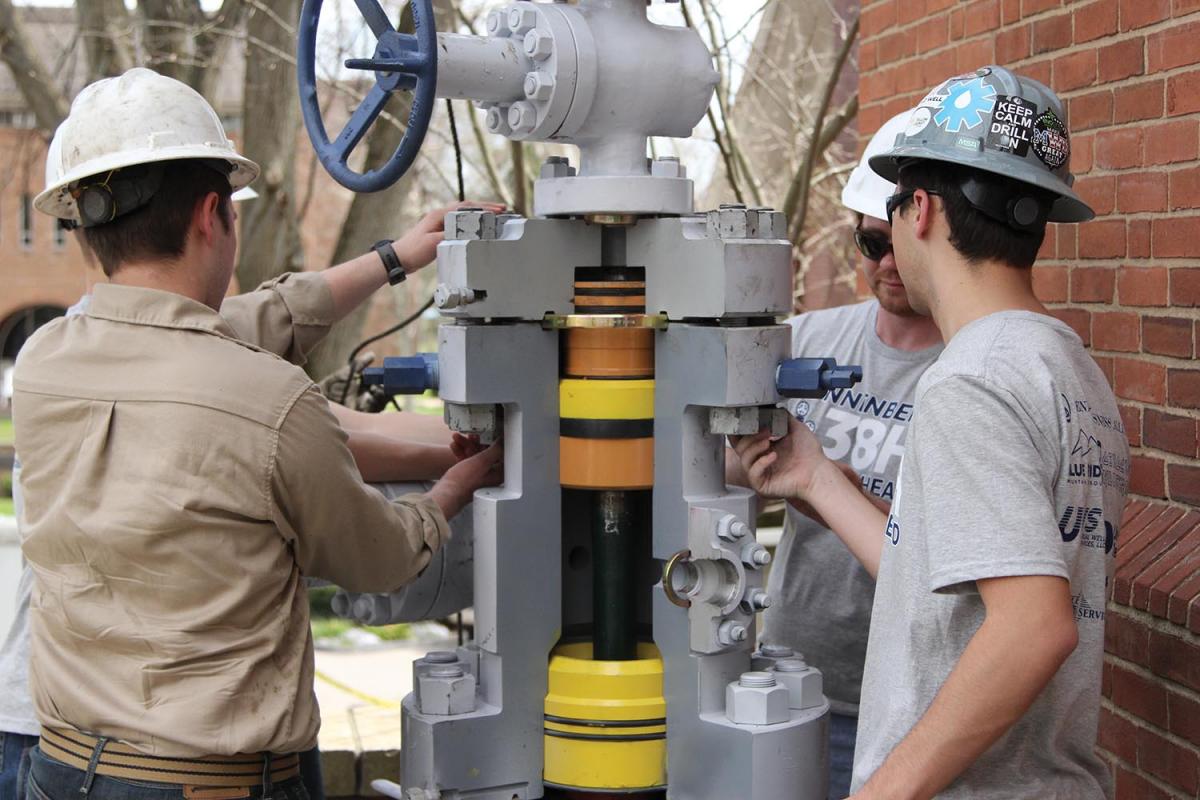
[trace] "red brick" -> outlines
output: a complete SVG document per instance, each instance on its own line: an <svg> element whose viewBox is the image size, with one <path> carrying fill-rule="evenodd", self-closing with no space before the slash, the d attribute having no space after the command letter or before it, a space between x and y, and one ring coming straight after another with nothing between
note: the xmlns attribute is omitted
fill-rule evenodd
<svg viewBox="0 0 1200 800"><path fill-rule="evenodd" d="M1165 462L1161 459L1144 456L1131 455L1129 492L1147 497L1166 498Z"/></svg>
<svg viewBox="0 0 1200 800"><path fill-rule="evenodd" d="M1051 9L1057 8L1063 4L1063 0L1020 0L1020 11L1021 17L1029 17Z"/></svg>
<svg viewBox="0 0 1200 800"><path fill-rule="evenodd" d="M1200 0L1172 0L1172 13L1174 17L1178 18L1200 10Z"/></svg>
<svg viewBox="0 0 1200 800"><path fill-rule="evenodd" d="M1151 403L1161 404L1165 396L1165 378L1166 368L1160 365L1140 360L1125 358L1115 358L1116 394L1127 399Z"/></svg>
<svg viewBox="0 0 1200 800"><path fill-rule="evenodd" d="M1187 528L1179 526L1179 521L1185 516L1177 508L1162 515L1139 534L1135 531L1133 538L1118 552L1115 576L1113 583L1113 602L1135 606L1133 587L1135 580L1154 564L1166 556L1170 550L1187 532Z"/></svg>
<svg viewBox="0 0 1200 800"><path fill-rule="evenodd" d="M1075 136L1070 161L1070 167L1073 174L1079 175L1086 174L1091 171L1094 159L1094 134ZM1110 114L1111 112L1111 94L1110 96Z"/></svg>
<svg viewBox="0 0 1200 800"><path fill-rule="evenodd" d="M1145 513L1150 513L1151 504L1147 502L1133 499L1131 499L1126 502L1122 515L1121 522L1121 527L1125 528L1138 522L1138 517Z"/></svg>
<svg viewBox="0 0 1200 800"><path fill-rule="evenodd" d="M1121 533L1121 546L1117 555L1117 567L1122 566L1136 556L1157 538L1158 534L1175 523L1184 514L1181 509L1155 503L1147 504L1144 512L1123 526Z"/></svg>
<svg viewBox="0 0 1200 800"><path fill-rule="evenodd" d="M1071 270L1070 298L1072 302L1094 302L1111 303L1114 295L1116 270L1111 268L1099 268L1079 267Z"/></svg>
<svg viewBox="0 0 1200 800"><path fill-rule="evenodd" d="M1189 457L1195 457L1198 451L1197 436L1197 423L1195 419L1146 408L1144 412L1143 427L1143 440L1145 445L1169 452Z"/></svg>
<svg viewBox="0 0 1200 800"><path fill-rule="evenodd" d="M1147 64L1150 72L1157 72L1200 63L1200 23L1193 22L1189 24L1174 25L1147 37Z"/></svg>
<svg viewBox="0 0 1200 800"><path fill-rule="evenodd" d="M1116 192L1117 210L1123 213L1165 211L1167 206L1167 193L1168 185L1161 172L1143 172L1141 173L1125 173L1118 176Z"/></svg>
<svg viewBox="0 0 1200 800"><path fill-rule="evenodd" d="M1143 145L1143 131L1139 128L1126 128L1123 129L1099 132L1096 136L1095 147L1095 161L1098 166L1109 169L1123 169L1138 166L1142 163Z"/></svg>
<svg viewBox="0 0 1200 800"><path fill-rule="evenodd" d="M1130 86L1126 86L1114 89L1114 122L1119 123L1160 118L1163 114L1165 81L1157 79Z"/></svg>
<svg viewBox="0 0 1200 800"><path fill-rule="evenodd" d="M1043 303L1065 302L1068 298L1068 269L1063 266L1038 266L1033 267L1033 286L1035 294Z"/></svg>
<svg viewBox="0 0 1200 800"><path fill-rule="evenodd" d="M1173 681L1194 690L1200 690L1200 646L1180 637L1167 634L1153 629L1150 634L1149 655L1151 669L1155 674Z"/></svg>
<svg viewBox="0 0 1200 800"><path fill-rule="evenodd" d="M1105 652L1124 660L1144 666L1148 665L1149 629L1134 618L1111 607L1105 621L1104 636ZM1125 696L1144 695L1137 675L1117 665L1113 673L1113 702L1126 710L1135 710L1122 700ZM1165 713L1165 693L1162 699ZM1145 717L1143 713L1137 712L1139 716Z"/></svg>
<svg viewBox="0 0 1200 800"><path fill-rule="evenodd" d="M1125 718L1103 707L1100 713L1100 721L1097 745L1130 763L1136 763L1136 726ZM1113 668L1114 673L1119 668Z"/></svg>
<svg viewBox="0 0 1200 800"><path fill-rule="evenodd" d="M1166 689L1152 681L1136 673L1114 665L1113 678L1113 703L1118 707L1142 719L1165 728L1168 723ZM1143 640L1143 647L1148 647L1149 631L1139 625L1146 634ZM1146 655L1143 649L1141 657ZM1111 617L1107 622L1111 625Z"/></svg>
<svg viewBox="0 0 1200 800"><path fill-rule="evenodd" d="M916 45L918 53L925 53L949 43L948 25L946 16L936 16L923 21L916 29Z"/></svg>
<svg viewBox="0 0 1200 800"><path fill-rule="evenodd" d="M1193 113L1200 111L1200 72L1193 71L1177 74L1167 79L1166 102L1167 113L1170 117Z"/></svg>
<svg viewBox="0 0 1200 800"><path fill-rule="evenodd" d="M951 40L958 42L962 40L964 36L964 17L965 11L961 3L958 7L953 9L950 13L948 20L949 21L950 35Z"/></svg>
<svg viewBox="0 0 1200 800"><path fill-rule="evenodd" d="M1135 352L1140 351L1140 325L1138 315L1130 312L1095 312L1093 320L1093 347L1098 350L1108 351Z"/></svg>
<svg viewBox="0 0 1200 800"><path fill-rule="evenodd" d="M1169 727L1170 732L1188 741L1194 745L1200 746L1200 703L1188 697L1177 692L1168 692L1168 703Z"/></svg>
<svg viewBox="0 0 1200 800"><path fill-rule="evenodd" d="M1168 486L1171 499L1195 505L1200 505L1200 467L1182 464L1168 464Z"/></svg>
<svg viewBox="0 0 1200 800"><path fill-rule="evenodd" d="M1089 222L1079 228L1079 258L1084 259L1110 259L1124 257L1126 253L1125 224L1122 219L1113 219Z"/></svg>
<svg viewBox="0 0 1200 800"><path fill-rule="evenodd" d="M1077 258L1077 233L1078 225L1070 224L1054 224L1048 226L1048 230L1052 227L1055 231L1055 237L1057 248L1057 256L1060 260Z"/></svg>
<svg viewBox="0 0 1200 800"><path fill-rule="evenodd" d="M1129 258L1149 258L1151 251L1151 221L1147 219L1130 219L1127 224L1127 246Z"/></svg>
<svg viewBox="0 0 1200 800"><path fill-rule="evenodd" d="M967 73L994 62L994 40L991 36L964 42L954 49L957 55L957 69L959 73ZM1035 75L1037 71L1027 67L1022 69L1023 74Z"/></svg>
<svg viewBox="0 0 1200 800"><path fill-rule="evenodd" d="M1172 406L1178 408L1200 408L1200 370L1193 369L1171 368L1168 371L1168 403Z"/></svg>
<svg viewBox="0 0 1200 800"><path fill-rule="evenodd" d="M1193 353L1193 321L1185 318L1171 317L1144 317L1142 323L1142 331L1143 345L1146 352L1189 359Z"/></svg>
<svg viewBox="0 0 1200 800"><path fill-rule="evenodd" d="M1053 84L1057 92L1066 92L1092 85L1096 82L1097 72L1097 55L1095 51L1089 49L1075 52L1056 58L1053 63Z"/></svg>
<svg viewBox="0 0 1200 800"><path fill-rule="evenodd" d="M1020 20L1020 0L1002 0L1001 6L1002 22L1005 26Z"/></svg>
<svg viewBox="0 0 1200 800"><path fill-rule="evenodd" d="M983 33L991 33L1000 27L1000 5L998 0L977 0L965 9L964 24L964 36L970 37Z"/></svg>
<svg viewBox="0 0 1200 800"><path fill-rule="evenodd" d="M1068 102L1068 118L1072 132L1087 130L1112 124L1113 114L1113 93L1109 88L1097 91L1071 98Z"/></svg>
<svg viewBox="0 0 1200 800"><path fill-rule="evenodd" d="M897 8L900 0L885 0L864 8L860 17L860 29L863 40L870 39L884 30L895 26L897 19Z"/></svg>
<svg viewBox="0 0 1200 800"><path fill-rule="evenodd" d="M1118 28L1118 7L1117 0L1100 0L1077 8L1073 11L1074 21L1074 42L1079 43L1088 42L1104 36L1115 34Z"/></svg>
<svg viewBox="0 0 1200 800"><path fill-rule="evenodd" d="M1200 216L1183 217L1172 216L1167 218L1155 219L1152 224L1153 254L1156 258L1187 257L1195 257L1197 242L1200 242Z"/></svg>
<svg viewBox="0 0 1200 800"><path fill-rule="evenodd" d="M1169 177L1170 197L1170 209L1172 210L1200 208L1200 166L1172 172Z"/></svg>
<svg viewBox="0 0 1200 800"><path fill-rule="evenodd" d="M1169 603L1167 616L1170 621L1179 625L1184 625L1188 624L1189 607L1200 594L1200 572L1185 580L1172 594Z"/></svg>
<svg viewBox="0 0 1200 800"><path fill-rule="evenodd" d="M1170 285L1171 304L1175 306L1186 306L1191 307L1200 306L1200 268L1175 268L1171 270Z"/></svg>
<svg viewBox="0 0 1200 800"><path fill-rule="evenodd" d="M1149 25L1165 20L1171 15L1170 0L1120 0L1120 30L1124 31Z"/></svg>
<svg viewBox="0 0 1200 800"><path fill-rule="evenodd" d="M1182 529L1183 534L1168 552L1154 564L1135 579L1134 592L1134 605L1165 619L1170 595L1186 578L1194 574L1200 563L1200 513L1193 511L1184 516L1175 526Z"/></svg>
<svg viewBox="0 0 1200 800"><path fill-rule="evenodd" d="M897 11L897 16L899 25L905 25L921 18L925 14L926 8L925 0L905 0L899 4Z"/></svg>
<svg viewBox="0 0 1200 800"><path fill-rule="evenodd" d="M873 41L861 43L859 47L858 65L861 73L865 73L875 68L878 64L877 57L877 40Z"/></svg>
<svg viewBox="0 0 1200 800"><path fill-rule="evenodd" d="M1039 19L1033 23L1032 50L1034 54L1043 53L1062 49L1070 45L1072 37L1072 23L1071 14L1067 13L1044 19Z"/></svg>
<svg viewBox="0 0 1200 800"><path fill-rule="evenodd" d="M1031 52L1031 25L1026 24L1002 30L996 35L995 52L997 62L1002 64L1016 62L1029 56Z"/></svg>
<svg viewBox="0 0 1200 800"><path fill-rule="evenodd" d="M1074 189L1084 202L1091 206L1097 216L1106 216L1112 213L1116 207L1117 177L1112 175L1082 177L1074 184Z"/></svg>
<svg viewBox="0 0 1200 800"><path fill-rule="evenodd" d="M954 75L956 71L957 61L957 52L953 47L933 55L918 60L923 82L927 86L931 88Z"/></svg>
<svg viewBox="0 0 1200 800"><path fill-rule="evenodd" d="M1146 164L1151 165L1168 164L1194 160L1200 157L1200 122L1193 119L1162 122L1145 129Z"/></svg>
<svg viewBox="0 0 1200 800"><path fill-rule="evenodd" d="M1098 53L1098 78L1101 83L1111 83L1145 73L1144 37L1135 37L1101 47Z"/></svg>
<svg viewBox="0 0 1200 800"><path fill-rule="evenodd" d="M1141 447L1141 408L1137 406L1120 404L1118 408L1122 423L1125 428L1128 441L1131 447ZM1099 327L1097 322L1094 327Z"/></svg>
<svg viewBox="0 0 1200 800"><path fill-rule="evenodd" d="M1072 308L1059 308L1050 310L1050 314L1070 326L1079 336L1086 347L1091 345L1091 313L1082 309Z"/></svg>
<svg viewBox="0 0 1200 800"><path fill-rule="evenodd" d="M1138 765L1143 771L1149 773L1189 794L1194 794L1200 786L1200 756L1194 751L1180 746L1163 737L1156 732L1142 728L1137 732Z"/></svg>
<svg viewBox="0 0 1200 800"><path fill-rule="evenodd" d="M1117 764L1115 774L1115 796L1124 800L1172 800L1171 796L1159 789L1145 778L1119 764ZM1136 740L1132 747L1137 748Z"/></svg>
<svg viewBox="0 0 1200 800"><path fill-rule="evenodd" d="M1166 306L1168 297L1168 272L1166 268L1158 267L1143 268L1139 267L1122 267L1118 274L1118 291L1121 304L1129 306Z"/></svg>
<svg viewBox="0 0 1200 800"><path fill-rule="evenodd" d="M1093 359L1111 388L1115 385L1115 366L1113 357L1093 355Z"/></svg>

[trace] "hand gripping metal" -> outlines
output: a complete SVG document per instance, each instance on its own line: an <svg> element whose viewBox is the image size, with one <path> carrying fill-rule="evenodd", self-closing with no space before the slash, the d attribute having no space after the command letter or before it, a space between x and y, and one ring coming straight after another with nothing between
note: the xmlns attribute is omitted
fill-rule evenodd
<svg viewBox="0 0 1200 800"><path fill-rule="evenodd" d="M414 34L403 34L394 29L378 0L354 0L376 39L377 45L372 59L348 59L344 65L350 69L369 70L375 72L375 84L360 103L336 138L330 141L321 116L315 70L317 35L322 0L304 0L299 25L297 68L302 113L306 128L321 163L338 183L356 192L373 192L383 190L398 181L412 165L427 133L436 99L437 67L437 35L431 0L411 0L414 23ZM413 91L413 98L406 131L394 154L382 167L361 174L348 166L348 158L380 114L392 93L401 88Z"/></svg>

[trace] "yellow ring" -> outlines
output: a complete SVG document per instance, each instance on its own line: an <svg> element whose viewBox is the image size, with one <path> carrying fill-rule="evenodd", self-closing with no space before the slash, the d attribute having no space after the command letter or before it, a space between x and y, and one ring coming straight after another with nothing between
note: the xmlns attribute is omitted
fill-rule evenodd
<svg viewBox="0 0 1200 800"><path fill-rule="evenodd" d="M565 419L633 420L654 418L654 380L602 380L566 379L560 382L560 416Z"/></svg>

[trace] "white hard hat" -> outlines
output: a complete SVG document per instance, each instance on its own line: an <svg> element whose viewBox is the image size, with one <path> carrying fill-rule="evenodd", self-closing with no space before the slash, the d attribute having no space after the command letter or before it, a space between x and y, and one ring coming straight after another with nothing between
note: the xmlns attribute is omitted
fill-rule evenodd
<svg viewBox="0 0 1200 800"><path fill-rule="evenodd" d="M62 174L61 149L62 131L65 123L58 126L53 135L47 149L45 169L45 184L44 189L48 189L57 183Z"/></svg>
<svg viewBox="0 0 1200 800"><path fill-rule="evenodd" d="M257 198L259 195L254 189L247 186L236 191L231 195L231 199L234 203Z"/></svg>
<svg viewBox="0 0 1200 800"><path fill-rule="evenodd" d="M55 136L60 136L59 175L33 202L38 210L59 218L79 221L78 209L67 188L81 179L136 165L183 159L218 159L229 163L232 168L228 178L233 191L243 188L258 176L260 166L238 154L225 132L217 114L203 97L185 84L143 68L134 68L117 77L100 80L84 88L73 101L69 115Z"/></svg>
<svg viewBox="0 0 1200 800"><path fill-rule="evenodd" d="M869 158L892 150L898 135L904 132L913 110L908 110L892 118L879 129L868 144L860 162L852 172L842 193L842 204L849 209L877 219L887 219L886 204L887 198L895 193L895 184L885 180L874 172L868 164Z"/></svg>

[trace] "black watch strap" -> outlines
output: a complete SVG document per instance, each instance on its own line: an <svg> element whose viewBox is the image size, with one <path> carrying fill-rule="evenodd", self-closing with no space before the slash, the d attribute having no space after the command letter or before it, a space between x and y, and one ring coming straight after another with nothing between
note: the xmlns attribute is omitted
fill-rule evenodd
<svg viewBox="0 0 1200 800"><path fill-rule="evenodd" d="M382 240L373 245L372 250L380 256L390 285L398 285L406 280L407 275L393 247L393 240Z"/></svg>

